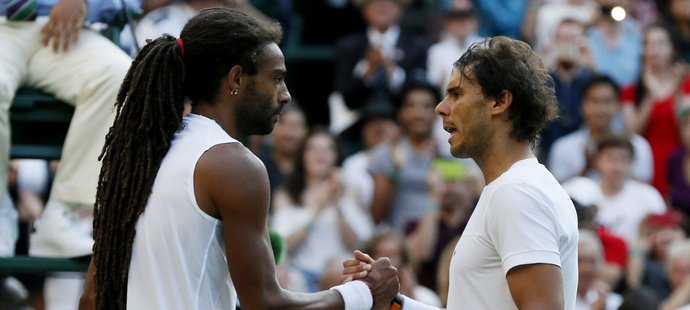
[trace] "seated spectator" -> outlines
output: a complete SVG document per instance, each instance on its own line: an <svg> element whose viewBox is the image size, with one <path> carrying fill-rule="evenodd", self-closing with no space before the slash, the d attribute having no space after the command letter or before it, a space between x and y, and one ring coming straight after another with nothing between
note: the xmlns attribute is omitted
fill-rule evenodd
<svg viewBox="0 0 690 310"><path fill-rule="evenodd" d="M552 41L543 45L540 52L554 82L554 88L560 112L559 119L548 122L541 135L538 157L542 162L546 162L553 144L557 139L575 131L581 127L583 122L581 114L582 91L583 86L592 74L592 62L590 50L584 32L584 25L572 19L564 19L556 27Z"/></svg>
<svg viewBox="0 0 690 310"><path fill-rule="evenodd" d="M563 1L556 1L545 3L538 7L536 14L536 18L534 27L535 41L532 45L536 47L537 50L541 49L544 45L548 45L554 36L554 32L557 31L559 25L565 20L570 20L582 25L588 25L592 23L598 8L596 1L592 0L567 0Z"/></svg>
<svg viewBox="0 0 690 310"><path fill-rule="evenodd" d="M346 106L353 110L357 110L371 99L375 97L382 97L386 100L391 100L399 94L404 84L426 78L426 66L428 43L424 38L412 34L401 28L399 23L408 1L404 0L358 0L354 2L360 7L367 26L366 32L362 32L351 34L339 40L335 45L335 90L343 96Z"/></svg>
<svg viewBox="0 0 690 310"><path fill-rule="evenodd" d="M405 243L403 236L397 232L390 230L386 230L376 233L365 248L365 253L369 253L373 259L377 259L383 257L388 257L392 265L398 269L398 276L400 280L400 286L399 293L419 301L427 305L437 307L441 305L440 299L435 292L426 287L419 284L413 267L409 259L409 255Z"/></svg>
<svg viewBox="0 0 690 310"><path fill-rule="evenodd" d="M597 152L596 145L604 139L617 131L614 127L614 118L619 110L619 90L615 83L609 77L596 75L585 81L582 87L582 102L581 109L584 120L583 126L577 131L556 140L550 153L548 164L549 169L558 181L563 182L575 176L585 176L595 179L599 177L594 168L594 158ZM653 166L651 149L648 142L639 135L633 134L630 139L634 149L634 156L630 173L632 178L648 183L652 177Z"/></svg>
<svg viewBox="0 0 690 310"><path fill-rule="evenodd" d="M453 1L449 8L443 12L443 26L444 30L443 39L439 42L432 45L428 50L427 69L427 81L439 89L441 94L445 94L445 88L450 78L453 68L452 64L460 58L460 56L466 52L470 45L483 39L477 35L478 20L475 14L471 0L461 0L459 1Z"/></svg>
<svg viewBox="0 0 690 310"><path fill-rule="evenodd" d="M600 187L596 181L583 177L576 177L567 181L562 184L564 188L573 201L576 209L578 220L578 227L582 230L595 231L603 250L604 261L598 269L598 277L611 288L617 288L623 278L625 269L628 261L628 249L625 241L619 236L613 233L605 227L596 223L595 218L597 209L603 198Z"/></svg>
<svg viewBox="0 0 690 310"><path fill-rule="evenodd" d="M672 289L671 295L662 303L661 310L685 310L690 309L690 239L679 240L670 245L667 256L666 265L665 265L669 275L670 284Z"/></svg>
<svg viewBox="0 0 690 310"><path fill-rule="evenodd" d="M668 259L668 249L670 245L686 237L680 226L680 217L678 213L673 211L663 214L649 214L640 224L639 235L630 247L630 254L629 263L627 269L627 283L629 289L636 289L642 287L646 287L652 290L656 296L658 300L663 300L668 297L672 289L670 285L669 275L664 267L665 263Z"/></svg>
<svg viewBox="0 0 690 310"><path fill-rule="evenodd" d="M634 149L629 139L623 136L609 136L598 143L595 165L600 177L599 184L604 198L598 206L596 221L610 229L624 239L629 246L637 238L640 224L647 214L662 214L666 212L666 205L658 191L649 185L630 178L630 174L634 153Z"/></svg>
<svg viewBox="0 0 690 310"><path fill-rule="evenodd" d="M690 137L690 105L679 110L679 122L682 145L670 155L667 172L667 176L669 184L669 194L671 207L680 211L685 219L684 223L687 225L690 221L690 176L687 171L690 171ZM690 227L686 226L686 233L690 233Z"/></svg>
<svg viewBox="0 0 690 310"><path fill-rule="evenodd" d="M668 31L672 42L677 48L678 56L687 63L690 62L690 10L688 10L686 0L670 0L668 1L659 1L659 10L661 13L662 18L661 22Z"/></svg>
<svg viewBox="0 0 690 310"><path fill-rule="evenodd" d="M84 230L74 218L82 218L90 222L90 214L93 210L101 165L98 159L103 147L106 136L115 116L114 102L132 60L119 47L95 31L84 27L84 22L112 24L122 11L124 2L129 9L138 7L138 1L94 0L60 0L56 1L31 1L3 1L0 5L0 84L0 201L5 201L10 143L9 111L17 90L21 86L36 88L49 93L75 107L70 126L63 146L61 162L56 174L49 200L35 226L36 232L31 235L29 255L46 257L77 257L91 254L94 241L88 230ZM83 280L78 276L65 279L70 285L48 279L45 291L53 291L56 295L46 295L45 305L48 309L58 308L75 309Z"/></svg>
<svg viewBox="0 0 690 310"><path fill-rule="evenodd" d="M598 278L598 273L604 261L602 246L595 233L591 231L581 229L579 233L578 256L578 283L576 305L576 309L600 309L615 310L622 304L623 298L618 294L611 292L611 287L605 282Z"/></svg>
<svg viewBox="0 0 690 310"><path fill-rule="evenodd" d="M373 151L369 170L372 174L374 179L374 190L371 211L374 222L378 224L385 223L391 225L397 232L406 233L409 225L417 221L423 214L425 209L431 204L427 177L432 166L433 160L437 157L439 148L436 141L433 137L433 129L437 116L434 110L436 105L439 101L438 93L434 87L428 84L418 84L407 87L403 93L402 101L398 113L398 118L401 128L401 137L394 142L380 145Z"/></svg>
<svg viewBox="0 0 690 310"><path fill-rule="evenodd" d="M690 95L690 77L684 64L680 63L677 54L666 29L658 25L651 25L644 33L644 52L642 60L642 71L638 84L629 86L622 91L623 111L624 122L627 130L632 133L639 133L649 141L652 150L654 165L654 173L652 181L652 185L665 197L668 193L666 178L668 159L671 153L681 145L677 121L676 107L685 102Z"/></svg>
<svg viewBox="0 0 690 310"><path fill-rule="evenodd" d="M368 214L371 214L371 209L374 187L374 182L373 177L368 170L375 148L383 143L389 143L396 140L399 134L399 130L398 126L395 122L395 111L391 104L385 101L380 101L376 103L368 105L362 108L362 113L359 121L343 134L357 137L364 145L364 149L347 157L343 163L342 172L342 180L346 193L354 202L358 206Z"/></svg>
<svg viewBox="0 0 690 310"><path fill-rule="evenodd" d="M658 298L654 292L650 289L645 287L640 288L627 290L624 295L623 303L621 305L618 310L658 310L660 303Z"/></svg>
<svg viewBox="0 0 690 310"><path fill-rule="evenodd" d="M276 194L271 227L285 239L289 263L304 276L309 293L316 291L318 281L328 261L333 257L349 255L356 247L360 240L367 240L371 235L366 226L367 215L343 197L340 175L338 169L340 153L337 138L325 130L317 128L308 134L298 153L298 159L293 171L285 180L282 187Z"/></svg>
<svg viewBox="0 0 690 310"><path fill-rule="evenodd" d="M279 119L274 126L274 128L270 135L271 144L267 148L262 148L259 157L266 167L270 184L271 193L275 194L276 190L281 186L285 177L293 171L299 150L308 131L305 115L299 106L293 103L290 103L284 106Z"/></svg>
<svg viewBox="0 0 690 310"><path fill-rule="evenodd" d="M437 160L430 176L430 181L432 200L436 203L427 209L418 224L414 225L413 229L406 238L407 247L409 251L411 260L416 266L419 283L437 292L437 281L438 265L443 251L451 240L456 240L463 232L478 198L472 188L474 177L460 160L452 159Z"/></svg>
<svg viewBox="0 0 690 310"><path fill-rule="evenodd" d="M522 21L527 9L527 5L528 1L498 0L482 0L480 1L475 1L476 9L480 20L479 35L486 37L490 37L504 35L515 39L519 38Z"/></svg>
<svg viewBox="0 0 690 310"><path fill-rule="evenodd" d="M636 23L629 16L621 21L617 21L612 17L610 13L613 7L619 4L617 0L597 0L601 12L587 32L587 37L590 44L594 63L594 68L597 73L608 75L615 81L617 85L627 85L636 82L640 69L639 58L642 52L642 39Z"/></svg>

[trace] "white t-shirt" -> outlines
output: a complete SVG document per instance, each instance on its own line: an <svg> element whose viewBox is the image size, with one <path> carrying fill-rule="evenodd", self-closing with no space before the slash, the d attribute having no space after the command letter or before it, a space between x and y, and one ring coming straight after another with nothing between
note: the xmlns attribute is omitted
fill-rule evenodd
<svg viewBox="0 0 690 310"><path fill-rule="evenodd" d="M457 244L451 261L448 309L517 309L511 296L506 278L508 271L517 266L537 263L558 265L562 271L565 308L569 310L575 309L576 292L578 279L577 266L578 226L575 209L568 195L546 168L534 158L517 161L510 169L486 186L464 232Z"/></svg>
<svg viewBox="0 0 690 310"><path fill-rule="evenodd" d="M655 188L648 184L633 180L627 180L619 194L612 196L604 196L603 201L599 204L595 220L600 224L608 228L614 233L623 238L627 244L632 244L637 238L640 224L646 215L651 214L661 214L666 212L666 206L664 200L660 194Z"/></svg>
<svg viewBox="0 0 690 310"><path fill-rule="evenodd" d="M588 147L597 148L587 127L584 127L576 131L560 138L555 141L549 154L548 165L549 170L559 182L564 182L578 175L586 167L586 159L585 154ZM629 138L634 150L634 156L631 171L631 176L639 180L648 182L651 181L653 173L653 161L651 147L644 137L634 134ZM600 179L594 168L593 169L587 173L587 177L594 179Z"/></svg>
<svg viewBox="0 0 690 310"><path fill-rule="evenodd" d="M194 172L198 159L212 146L224 143L237 143L213 120L199 115L191 114L184 118L182 129L175 134L172 144L159 169L146 208L137 221L129 273L127 292L127 309L235 309L237 295L228 269L222 222L210 216L199 208L194 193Z"/></svg>

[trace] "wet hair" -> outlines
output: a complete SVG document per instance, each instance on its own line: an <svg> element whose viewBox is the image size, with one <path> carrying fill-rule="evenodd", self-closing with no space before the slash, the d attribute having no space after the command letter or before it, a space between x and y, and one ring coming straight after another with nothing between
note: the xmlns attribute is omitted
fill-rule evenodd
<svg viewBox="0 0 690 310"><path fill-rule="evenodd" d="M596 86L602 85L606 85L612 88L616 97L619 98L620 94L620 90L616 82L607 75L603 75L595 74L585 81L582 87L581 93L584 97L590 90Z"/></svg>
<svg viewBox="0 0 690 310"><path fill-rule="evenodd" d="M140 215L144 210L160 165L170 146L174 133L180 129L185 97L191 98L192 104L200 102L212 103L224 77L233 66L241 65L244 73L251 75L256 73L255 65L262 60L261 50L266 44L278 43L282 35L280 25L261 22L239 11L227 8L215 8L202 11L187 23L180 36L183 42L184 54L176 38L166 35L149 42L134 59L121 87L115 103L115 120L106 137L106 141L100 157L102 164L98 185L94 214L94 252L96 305L98 309L126 309L128 275L136 224Z"/></svg>
<svg viewBox="0 0 690 310"><path fill-rule="evenodd" d="M502 36L498 36L475 43L454 63L454 67L460 70L464 78L477 83L481 88L485 98L500 98L503 91L507 91L512 94L513 99L508 112L508 117L512 122L511 136L519 141L529 141L532 146L547 122L558 117L558 110L553 81L540 58L530 47L527 43Z"/></svg>
<svg viewBox="0 0 690 310"><path fill-rule="evenodd" d="M629 152L631 159L633 158L635 153L634 148L631 142L629 137L626 135L617 134L613 134L605 137L597 144L597 151L599 155L603 150L611 148L619 148L624 149Z"/></svg>
<svg viewBox="0 0 690 310"><path fill-rule="evenodd" d="M340 166L342 159L342 152L340 142L337 136L331 133L326 127L317 126L311 129L303 141L295 157L296 161L293 170L286 178L284 182L284 189L292 203L301 206L303 205L302 194L306 188L307 173L304 158L308 142L316 135L326 135L331 139L335 147L336 157L335 166Z"/></svg>

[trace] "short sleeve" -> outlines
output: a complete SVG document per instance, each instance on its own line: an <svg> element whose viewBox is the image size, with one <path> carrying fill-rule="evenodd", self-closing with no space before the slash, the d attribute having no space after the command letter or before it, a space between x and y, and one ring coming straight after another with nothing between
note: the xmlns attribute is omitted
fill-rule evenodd
<svg viewBox="0 0 690 310"><path fill-rule="evenodd" d="M521 265L543 263L561 266L559 246L559 233L555 214L543 200L539 199L535 189L518 183L508 183L497 189L491 198L488 217L489 221L489 237L494 245L498 254L501 258L504 274L514 267Z"/></svg>

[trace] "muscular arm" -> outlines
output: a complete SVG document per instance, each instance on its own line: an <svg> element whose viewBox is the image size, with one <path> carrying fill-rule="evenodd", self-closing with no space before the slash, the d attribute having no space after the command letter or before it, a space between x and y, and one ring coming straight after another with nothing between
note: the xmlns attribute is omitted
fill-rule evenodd
<svg viewBox="0 0 690 310"><path fill-rule="evenodd" d="M558 266L549 264L531 264L529 265L523 265L512 268L507 275L507 281L512 298L519 309L564 309L563 282L561 271Z"/></svg>
<svg viewBox="0 0 690 310"><path fill-rule="evenodd" d="M240 144L235 143L215 146L205 153L198 162L194 176L196 197L200 207L205 210L215 210L223 222L224 234L229 270L244 309L342 309L345 304L337 291L326 291L314 294L304 294L292 293L282 289L277 282L266 224L269 202L269 187L267 174L261 162Z"/></svg>

